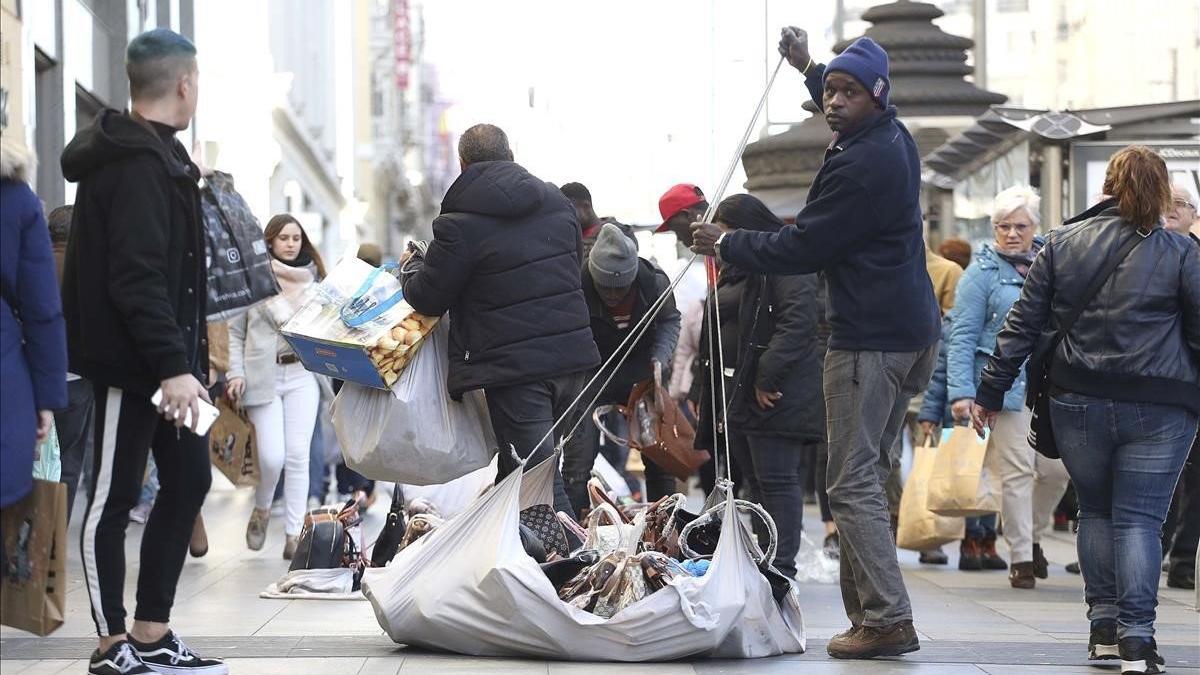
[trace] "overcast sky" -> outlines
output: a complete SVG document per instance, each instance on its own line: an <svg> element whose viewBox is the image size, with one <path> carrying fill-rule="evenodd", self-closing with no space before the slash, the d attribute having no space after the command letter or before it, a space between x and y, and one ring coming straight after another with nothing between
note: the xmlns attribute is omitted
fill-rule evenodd
<svg viewBox="0 0 1200 675"><path fill-rule="evenodd" d="M495 122L510 134L517 160L539 176L556 183L579 181L590 187L598 213L638 224L658 221L657 198L677 182L695 182L711 196L750 117L777 56L772 55L780 24L789 23L809 27L819 54L830 22L832 3L771 1L769 18L763 0L610 0L599 3L534 0L512 3L483 0L438 0L425 3L426 59L437 66L444 96L455 103L449 122L457 133L477 122ZM797 73L789 69L781 73L771 111L772 119L802 119L803 84ZM745 177L739 165L728 194L741 191Z"/></svg>

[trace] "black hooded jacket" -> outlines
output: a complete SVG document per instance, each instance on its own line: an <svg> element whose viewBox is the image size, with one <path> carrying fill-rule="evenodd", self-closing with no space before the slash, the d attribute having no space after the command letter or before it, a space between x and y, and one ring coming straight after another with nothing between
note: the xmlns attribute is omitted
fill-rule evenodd
<svg viewBox="0 0 1200 675"><path fill-rule="evenodd" d="M170 131L112 109L102 111L91 125L79 131L63 152L61 164L65 178L78 183L72 227L64 264L63 295L71 370L101 384L149 395L157 389L161 380L190 372L203 382L207 377L205 250L198 191L199 171Z"/></svg>
<svg viewBox="0 0 1200 675"><path fill-rule="evenodd" d="M543 182L512 161L472 163L448 190L433 228L434 236L420 269L404 279L404 297L417 312L434 317L450 311L450 370L447 387L454 398L473 389L524 384L587 370L599 365L599 356L591 333L588 309L581 286L580 263L581 231L572 205L553 184Z"/></svg>

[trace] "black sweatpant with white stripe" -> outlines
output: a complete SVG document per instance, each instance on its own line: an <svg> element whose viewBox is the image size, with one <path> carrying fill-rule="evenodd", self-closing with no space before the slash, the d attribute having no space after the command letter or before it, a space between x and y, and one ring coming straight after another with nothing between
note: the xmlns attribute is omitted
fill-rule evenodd
<svg viewBox="0 0 1200 675"><path fill-rule="evenodd" d="M126 633L126 611L124 606L125 558L125 535L131 509L137 504L149 453L153 452L161 488L142 535L135 620L167 623L195 521L211 483L207 438L176 428L159 414L146 396L97 384L95 388L95 434L93 468L88 487L88 506L81 534L83 565L94 619L100 637Z"/></svg>

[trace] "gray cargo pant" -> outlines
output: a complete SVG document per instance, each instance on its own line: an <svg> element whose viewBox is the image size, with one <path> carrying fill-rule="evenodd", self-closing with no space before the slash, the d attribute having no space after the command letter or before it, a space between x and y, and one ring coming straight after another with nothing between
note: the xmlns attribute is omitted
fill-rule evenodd
<svg viewBox="0 0 1200 675"><path fill-rule="evenodd" d="M827 478L830 507L840 535L841 591L846 612L853 625L886 626L912 618L911 607L898 564L896 549L890 528L888 503L884 488L896 450L895 439L903 424L909 399L926 387L937 360L938 344L920 352L876 352L829 350L825 362L824 379L829 447Z"/></svg>

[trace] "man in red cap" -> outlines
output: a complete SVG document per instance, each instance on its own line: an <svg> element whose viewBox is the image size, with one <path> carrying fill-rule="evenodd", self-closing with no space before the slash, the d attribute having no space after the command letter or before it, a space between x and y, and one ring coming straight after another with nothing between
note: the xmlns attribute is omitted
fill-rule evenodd
<svg viewBox="0 0 1200 675"><path fill-rule="evenodd" d="M659 233L672 232L685 247L690 247L692 243L691 223L701 220L708 207L707 201L702 191L694 184L682 183L670 188L659 200L659 207L663 222L654 232Z"/></svg>

